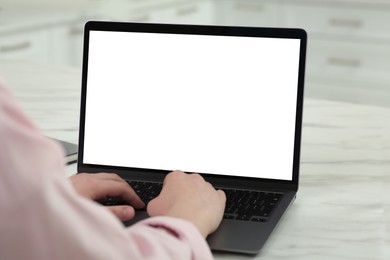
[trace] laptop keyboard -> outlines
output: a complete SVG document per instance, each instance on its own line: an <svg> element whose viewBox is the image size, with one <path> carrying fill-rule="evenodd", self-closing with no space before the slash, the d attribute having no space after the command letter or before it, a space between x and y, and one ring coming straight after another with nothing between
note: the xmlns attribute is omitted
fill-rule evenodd
<svg viewBox="0 0 390 260"><path fill-rule="evenodd" d="M242 190L232 189L223 189L227 197L226 206L224 214L224 219L236 219L241 220L261 222L265 222L271 214L273 210L282 197L282 193L276 193L257 191Z"/></svg>
<svg viewBox="0 0 390 260"><path fill-rule="evenodd" d="M246 221L266 222L277 204L281 199L283 195L282 193L278 193L258 191L231 189L221 188L225 193L227 198L225 211L224 214L224 219L234 219ZM147 204L154 198L159 195L162 188L162 183L152 182L131 181L127 181L132 187L144 203ZM113 205L124 204L115 197L109 197L101 204L108 205Z"/></svg>
<svg viewBox="0 0 390 260"><path fill-rule="evenodd" d="M138 195L145 204L146 205L154 198L158 196L162 188L162 183L152 182L129 181L128 181L130 185Z"/></svg>

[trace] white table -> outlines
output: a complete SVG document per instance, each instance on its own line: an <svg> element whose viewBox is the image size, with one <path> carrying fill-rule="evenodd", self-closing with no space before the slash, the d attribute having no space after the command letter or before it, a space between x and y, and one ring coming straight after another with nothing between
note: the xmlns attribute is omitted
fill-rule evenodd
<svg viewBox="0 0 390 260"><path fill-rule="evenodd" d="M306 99L304 109L300 186L297 199L273 234L260 254L256 256L247 256L216 253L216 259L300 259L390 259L390 109L319 100ZM20 100L26 112L48 136L77 143L78 135L79 103L80 97L80 72L74 69L30 64L20 62L0 61L0 73ZM76 171L76 167L72 165L68 169L70 175Z"/></svg>

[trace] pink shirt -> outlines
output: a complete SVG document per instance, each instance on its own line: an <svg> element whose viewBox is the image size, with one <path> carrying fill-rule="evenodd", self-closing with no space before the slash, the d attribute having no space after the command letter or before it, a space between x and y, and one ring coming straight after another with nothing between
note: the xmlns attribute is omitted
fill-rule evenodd
<svg viewBox="0 0 390 260"><path fill-rule="evenodd" d="M59 146L45 137L21 111L14 96L0 83L0 259L116 259L212 259L211 253L205 240L192 224L183 220L167 217L154 217L140 222L126 229L119 220L109 211L96 203L78 195L66 176L63 152Z"/></svg>

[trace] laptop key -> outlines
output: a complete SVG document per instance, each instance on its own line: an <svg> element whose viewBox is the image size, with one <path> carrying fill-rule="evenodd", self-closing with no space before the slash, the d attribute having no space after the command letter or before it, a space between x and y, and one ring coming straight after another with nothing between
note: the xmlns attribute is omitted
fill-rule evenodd
<svg viewBox="0 0 390 260"><path fill-rule="evenodd" d="M243 214L244 215L239 215L235 218L238 220L250 220L252 216L251 215L247 215Z"/></svg>
<svg viewBox="0 0 390 260"><path fill-rule="evenodd" d="M129 184L135 191L137 194L146 205L153 199L158 196L161 191L162 187L162 183L156 182L148 182L136 181L126 180Z"/></svg>
<svg viewBox="0 0 390 260"><path fill-rule="evenodd" d="M233 219L236 217L234 215L228 214L224 214L223 218L226 219Z"/></svg>
<svg viewBox="0 0 390 260"><path fill-rule="evenodd" d="M252 216L251 221L258 222L266 222L266 219L264 218L257 217L253 217Z"/></svg>

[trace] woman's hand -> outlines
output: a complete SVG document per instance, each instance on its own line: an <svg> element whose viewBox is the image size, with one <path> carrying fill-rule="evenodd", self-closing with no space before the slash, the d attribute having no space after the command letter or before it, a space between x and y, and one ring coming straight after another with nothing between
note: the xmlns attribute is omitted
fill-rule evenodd
<svg viewBox="0 0 390 260"><path fill-rule="evenodd" d="M135 213L134 208L142 208L146 206L128 183L116 174L108 173L100 173L92 174L82 173L70 177L70 180L77 192L84 197L95 201L104 199L108 196L119 197L131 205L106 206L107 208L115 214L122 221L128 220L134 217Z"/></svg>
<svg viewBox="0 0 390 260"><path fill-rule="evenodd" d="M216 230L222 219L226 201L225 193L221 190L216 190L210 183L205 181L201 175L197 174L189 174L179 171L174 171L166 176L162 190L159 196L148 203L147 210L150 216L155 216L159 215L176 217L190 221L196 226L204 237Z"/></svg>

